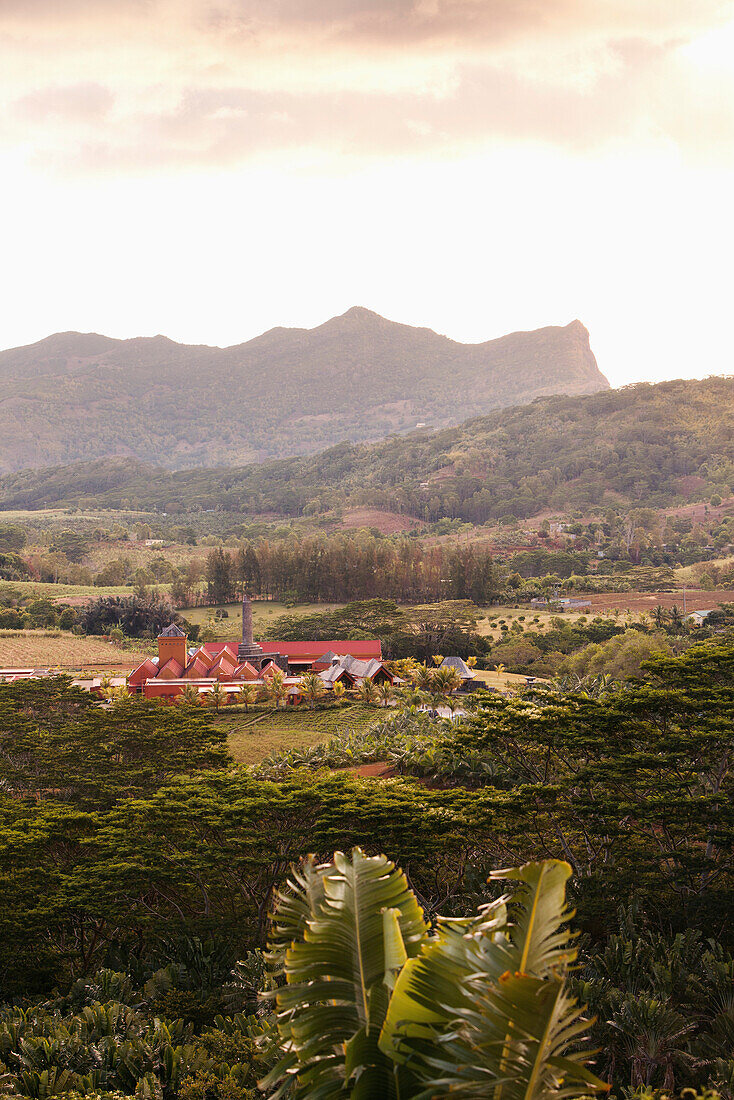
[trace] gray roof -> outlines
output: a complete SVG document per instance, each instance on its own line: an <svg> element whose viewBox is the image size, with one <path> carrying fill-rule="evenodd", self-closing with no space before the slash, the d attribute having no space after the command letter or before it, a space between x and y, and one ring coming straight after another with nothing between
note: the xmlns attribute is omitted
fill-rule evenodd
<svg viewBox="0 0 734 1100"><path fill-rule="evenodd" d="M185 632L175 624L171 623L168 627L161 631L158 637L186 637Z"/></svg>
<svg viewBox="0 0 734 1100"><path fill-rule="evenodd" d="M466 680L475 678L475 674L473 670L467 666L463 659L457 656L445 657L440 667L453 668L457 670L462 678Z"/></svg>

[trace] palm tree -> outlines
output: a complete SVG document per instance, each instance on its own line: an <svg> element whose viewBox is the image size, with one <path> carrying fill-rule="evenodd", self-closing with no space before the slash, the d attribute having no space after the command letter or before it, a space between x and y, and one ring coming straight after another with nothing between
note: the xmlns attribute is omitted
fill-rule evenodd
<svg viewBox="0 0 734 1100"><path fill-rule="evenodd" d="M394 698L394 690L392 685L387 679L376 687L377 694L383 706L387 708Z"/></svg>
<svg viewBox="0 0 734 1100"><path fill-rule="evenodd" d="M282 671L275 671L269 679L265 689L267 696L273 701L276 711L279 707L280 701L287 697L288 689L284 683L285 678Z"/></svg>
<svg viewBox="0 0 734 1100"><path fill-rule="evenodd" d="M659 604L654 608L653 615L653 619L657 627L662 627L666 621L667 613L665 609Z"/></svg>
<svg viewBox="0 0 734 1100"><path fill-rule="evenodd" d="M430 690L435 670L430 669L425 665L419 665L416 670L414 682L420 691Z"/></svg>
<svg viewBox="0 0 734 1100"><path fill-rule="evenodd" d="M445 659L443 654L434 654L433 657L434 664L438 667L440 667Z"/></svg>
<svg viewBox="0 0 734 1100"><path fill-rule="evenodd" d="M198 688L194 685L189 683L185 685L182 691L177 698L180 704L190 706L198 706L200 703L200 696Z"/></svg>
<svg viewBox="0 0 734 1100"><path fill-rule="evenodd" d="M492 879L511 879L515 885L511 917L503 896L470 917L439 922L432 932L403 872L383 855L369 857L356 847L348 856L338 851L330 863L319 865L311 856L293 871L287 887L277 895L269 948L273 982L268 998L275 1003L275 1021L284 1055L260 1086L302 1100L312 1096L376 1097L406 1100L427 1095L506 1096L508 1100L573 1100L609 1088L587 1071L582 1046L586 1023L568 986L567 974L576 957L572 935L564 928L569 916L564 897L570 866L554 859L492 874Z"/></svg>
<svg viewBox="0 0 734 1100"><path fill-rule="evenodd" d="M370 679L364 678L357 688L357 695L360 701L370 706L376 706L379 698L376 686Z"/></svg>
<svg viewBox="0 0 734 1100"><path fill-rule="evenodd" d="M314 709L315 705L323 696L326 690L324 682L318 673L311 671L305 673L301 679L300 686L300 692L306 698L310 709Z"/></svg>
<svg viewBox="0 0 734 1100"><path fill-rule="evenodd" d="M132 695L128 691L126 685L120 685L115 687L111 687L109 698L114 708L115 707L121 707L130 703L132 699Z"/></svg>
<svg viewBox="0 0 734 1100"><path fill-rule="evenodd" d="M346 694L346 687L340 680L335 682L332 687L332 695L336 704L340 706Z"/></svg>
<svg viewBox="0 0 734 1100"><path fill-rule="evenodd" d="M452 667L443 667L436 670L433 678L436 689L441 692L444 696L448 697L460 687L462 683L461 677L457 669Z"/></svg>
<svg viewBox="0 0 734 1100"><path fill-rule="evenodd" d="M505 665L500 663L495 665L494 671L499 678L504 674L505 670Z"/></svg>
<svg viewBox="0 0 734 1100"><path fill-rule="evenodd" d="M212 687L206 697L207 704L213 707L217 713L220 706L226 704L227 698L227 693L217 681Z"/></svg>
<svg viewBox="0 0 734 1100"><path fill-rule="evenodd" d="M236 697L238 703L244 706L247 713L250 706L257 702L258 694L258 690L256 686L252 684L245 683L239 690Z"/></svg>
<svg viewBox="0 0 734 1100"><path fill-rule="evenodd" d="M421 692L411 685L402 689L399 695L400 704L406 709L417 707L422 703L423 699Z"/></svg>
<svg viewBox="0 0 734 1100"><path fill-rule="evenodd" d="M100 684L100 691L104 699L108 701L111 701L113 694L112 680L109 674L104 674L101 679Z"/></svg>

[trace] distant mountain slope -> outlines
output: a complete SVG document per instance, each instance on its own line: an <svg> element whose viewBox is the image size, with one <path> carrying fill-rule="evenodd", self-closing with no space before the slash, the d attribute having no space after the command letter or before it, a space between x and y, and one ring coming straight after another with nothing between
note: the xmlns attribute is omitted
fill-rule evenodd
<svg viewBox="0 0 734 1100"><path fill-rule="evenodd" d="M711 378L701 381L675 381L580 396L540 398L529 405L499 411L438 432L424 430L365 446L343 443L321 453L244 467L169 471L118 458L40 471L23 471L0 479L0 508L35 508L54 503L149 509L173 514L204 509L232 512L234 525L239 517L272 511L285 516L316 515L356 507L376 507L432 521L448 515L477 523L512 515L521 518L551 510L646 506L661 507L684 502L692 493L698 499L734 493L734 378Z"/></svg>
<svg viewBox="0 0 734 1100"><path fill-rule="evenodd" d="M176 468L249 462L317 451L338 442L374 440L424 424L434 428L458 423L467 417L553 393L589 393L609 388L590 350L588 332L580 322L511 335L477 345L462 345L431 331L391 322L365 309L354 308L312 330L276 328L245 344L224 349L176 344L162 336L121 341L94 334L60 333L29 346L0 352L0 472L119 455Z"/></svg>

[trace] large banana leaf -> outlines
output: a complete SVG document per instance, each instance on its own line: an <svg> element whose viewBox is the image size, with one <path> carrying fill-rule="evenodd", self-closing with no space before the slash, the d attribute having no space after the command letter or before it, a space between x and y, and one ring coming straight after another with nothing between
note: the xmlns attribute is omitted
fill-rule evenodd
<svg viewBox="0 0 734 1100"><path fill-rule="evenodd" d="M378 1038L387 1011L390 989L404 960L416 956L428 931L421 910L402 873L384 856L369 857L356 847L349 856L337 852L332 864L316 868L308 863L278 898L274 919L275 933L274 954L276 963L281 961L286 984L275 991L278 1024L285 1056L263 1083L263 1088L280 1084L280 1096L295 1078L295 1095L315 1100L341 1095L388 1097L396 1095L395 1064L378 1048Z"/></svg>
<svg viewBox="0 0 734 1100"><path fill-rule="evenodd" d="M569 915L565 903L565 885L571 871L567 864L548 860L494 876L508 878L520 884L512 899L513 924L507 925L504 904L488 909L477 921L439 926L437 939L424 943L419 956L406 964L396 984L380 1040L380 1048L392 1058L408 1065L425 1083L417 1095L424 1098L450 1094L499 1100L544 1100L549 1097L576 1097L606 1087L587 1071L577 1043L587 1024L566 989L566 968L574 956L569 935L562 928Z"/></svg>

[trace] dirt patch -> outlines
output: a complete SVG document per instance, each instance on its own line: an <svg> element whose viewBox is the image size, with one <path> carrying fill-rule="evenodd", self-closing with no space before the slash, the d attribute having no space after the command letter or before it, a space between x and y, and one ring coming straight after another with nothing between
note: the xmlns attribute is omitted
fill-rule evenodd
<svg viewBox="0 0 734 1100"><path fill-rule="evenodd" d="M664 592L642 593L593 594L582 598L590 600L592 613L606 610L635 611L652 611L658 604L667 609L675 605L683 609L684 599L682 590ZM685 595L686 612L718 607L721 603L734 603L734 590L724 589L707 590L699 589L687 589Z"/></svg>
<svg viewBox="0 0 734 1100"><path fill-rule="evenodd" d="M734 495L722 500L722 505L714 506L705 501L700 501L674 508L663 509L663 514L670 517L686 518L694 522L709 522L721 519L726 516L734 514Z"/></svg>
<svg viewBox="0 0 734 1100"><path fill-rule="evenodd" d="M393 768L389 765L385 763L375 763L371 764L366 764L348 769L350 773L361 777L376 778L387 778L392 777L395 773Z"/></svg>
<svg viewBox="0 0 734 1100"><path fill-rule="evenodd" d="M368 528L375 528L385 535L395 534L425 526L423 522L413 517L393 512L365 508L348 511L344 514L340 525L341 529Z"/></svg>

